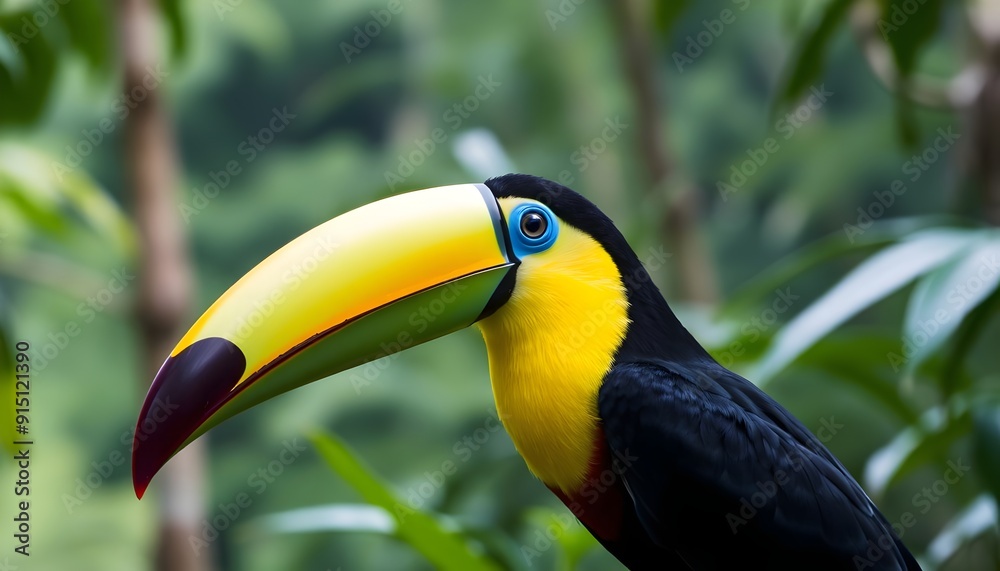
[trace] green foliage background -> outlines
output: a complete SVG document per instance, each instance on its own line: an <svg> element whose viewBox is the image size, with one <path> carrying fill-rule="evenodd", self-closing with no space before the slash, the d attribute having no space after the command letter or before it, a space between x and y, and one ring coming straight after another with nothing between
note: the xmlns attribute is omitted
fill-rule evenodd
<svg viewBox="0 0 1000 571"><path fill-rule="evenodd" d="M924 109L886 91L867 66L846 22L852 1L712 1L657 8L655 55L666 134L680 177L698 187L701 232L707 237L724 299L717 308L672 303L688 327L721 360L760 384L816 432L861 481L891 522L903 522L905 543L932 569L995 569L999 565L995 502L1000 490L996 272L927 342L917 332L1000 246L998 229L982 227L976 180L967 167L973 143L966 117L956 112ZM166 97L175 121L184 172L176 203L190 236L198 283L195 317L252 266L293 237L343 211L404 190L483 179L484 167L460 156L471 141L494 138L503 151L486 153L486 164L566 181L609 213L642 257L672 246L661 241L659 203L642 168L635 111L607 6L601 2L473 3L442 0L406 0L387 23L371 27L385 0L353 0L318 4L219 1L163 4L161 42L165 56L154 90ZM156 495L135 501L127 461L102 473L126 448L145 385L132 316L135 282L93 313L85 305L117 275L137 271L134 231L128 219L122 127L126 115L109 4L71 0L28 43L9 41L43 4L0 1L0 139L0 303L4 352L23 339L34 347L32 429L39 451L33 465L33 539L30 563L0 552L20 569L149 569L159 508ZM229 421L210 433L209 516L216 516L242 492L253 500L210 545L220 569L421 569L471 556L498 568L610 569L617 564L578 527L562 525L566 510L527 470L504 432L490 430L493 408L484 347L472 329L399 354L367 385L348 382L352 373L302 388ZM908 27L887 37L900 72L948 78L969 58L959 2L927 2ZM448 136L400 183L388 176L438 128ZM401 528L366 503L385 505L394 493L397 502L433 515ZM771 137L778 147L738 189L722 187ZM912 171L912 160L949 129L959 137L926 170ZM918 495L942 479L949 462L964 462L972 469L925 505ZM278 109L295 116L263 149L247 150ZM690 45L728 8L735 18L694 57ZM581 152L611 121L628 126L591 159ZM487 79L500 85L463 118L453 111ZM816 89L830 95L789 132L789 118ZM275 475L274 460L295 438L310 448ZM897 178L906 184L869 227L867 218ZM663 285L677 268L668 259L653 275ZM14 528L5 516L0 531L5 547ZM10 462L0 465L2 482L14 481ZM449 461L455 469L439 487L437 475ZM957 522L973 532L948 536ZM14 504L5 490L1 514ZM221 175L234 160L239 174ZM877 3L888 15L897 2Z"/></svg>

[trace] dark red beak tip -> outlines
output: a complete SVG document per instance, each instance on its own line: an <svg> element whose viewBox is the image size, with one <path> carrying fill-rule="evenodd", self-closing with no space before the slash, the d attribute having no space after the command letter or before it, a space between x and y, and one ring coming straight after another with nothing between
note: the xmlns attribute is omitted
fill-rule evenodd
<svg viewBox="0 0 1000 571"><path fill-rule="evenodd" d="M216 336L197 341L176 355L166 360L155 377L141 409L133 439L132 473L136 496L141 499L154 475L178 450L187 438L224 402L243 375L246 367L246 359L242 351L231 341Z"/></svg>

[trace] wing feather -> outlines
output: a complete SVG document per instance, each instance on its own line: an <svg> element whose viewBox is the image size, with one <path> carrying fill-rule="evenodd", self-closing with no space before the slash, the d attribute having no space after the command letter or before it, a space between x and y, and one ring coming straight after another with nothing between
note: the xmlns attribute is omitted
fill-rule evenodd
<svg viewBox="0 0 1000 571"><path fill-rule="evenodd" d="M695 568L722 568L726 565L760 562L767 568L854 569L919 569L911 555L898 542L889 525L847 470L802 424L753 384L721 367L701 364L695 369L665 362L620 363L607 375L597 402L609 448L635 459L623 477L643 527L656 544L673 549Z"/></svg>

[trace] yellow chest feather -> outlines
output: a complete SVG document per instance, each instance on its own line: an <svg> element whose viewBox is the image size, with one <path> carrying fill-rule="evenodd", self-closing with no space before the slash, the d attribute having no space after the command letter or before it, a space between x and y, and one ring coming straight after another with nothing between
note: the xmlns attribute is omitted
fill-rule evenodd
<svg viewBox="0 0 1000 571"><path fill-rule="evenodd" d="M626 332L628 303L618 270L610 257L590 236L564 224L557 242L549 250L526 257L519 266L515 288L510 300L493 315L479 323L487 345L493 393L501 420L531 471L545 483L569 493L580 488L588 472L597 426L597 396L601 383Z"/></svg>

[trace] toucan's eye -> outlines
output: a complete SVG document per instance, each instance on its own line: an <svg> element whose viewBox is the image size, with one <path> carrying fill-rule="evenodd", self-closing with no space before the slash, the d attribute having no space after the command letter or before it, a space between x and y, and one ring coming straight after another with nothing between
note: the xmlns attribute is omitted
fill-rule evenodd
<svg viewBox="0 0 1000 571"><path fill-rule="evenodd" d="M527 211L522 215L520 224L521 232L527 237L531 239L537 239L544 235L548 227L548 223L545 217L537 211Z"/></svg>
<svg viewBox="0 0 1000 571"><path fill-rule="evenodd" d="M509 235L514 254L519 258L546 250L554 244L559 232L559 221L548 207L539 203L523 203L513 208L508 219Z"/></svg>

